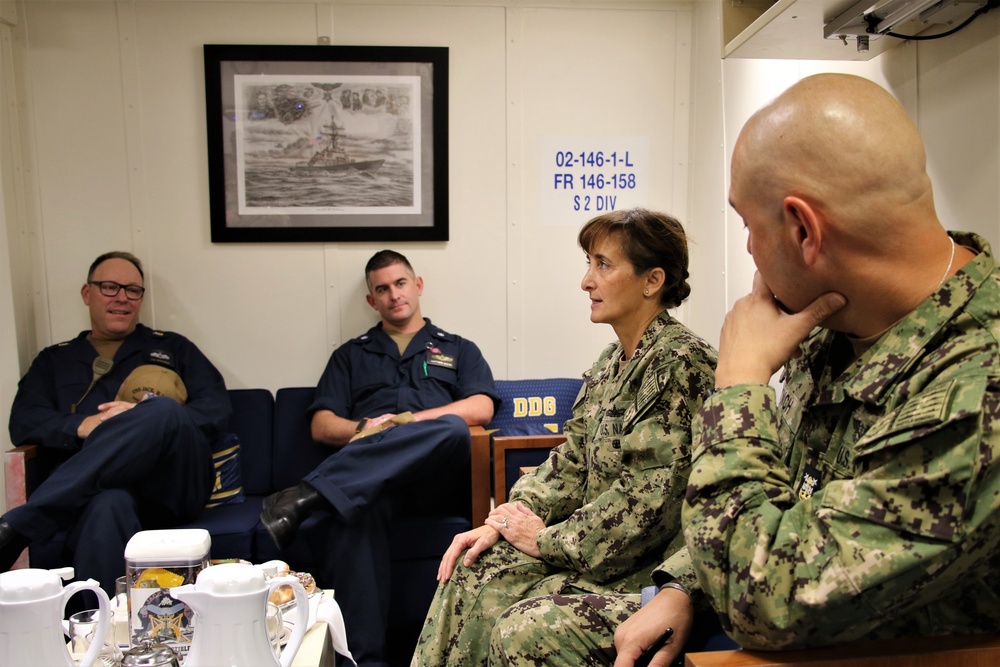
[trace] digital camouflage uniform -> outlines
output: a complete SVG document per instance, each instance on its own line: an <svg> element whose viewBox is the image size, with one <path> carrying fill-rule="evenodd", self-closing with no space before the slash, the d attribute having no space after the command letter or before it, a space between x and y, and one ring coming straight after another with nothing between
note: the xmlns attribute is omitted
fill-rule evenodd
<svg viewBox="0 0 1000 667"><path fill-rule="evenodd" d="M980 254L853 362L850 344L843 335L819 329L802 345L803 355L787 364L781 405L767 385L738 385L715 393L704 405L694 425L694 464L683 514L686 539L699 580L728 633L747 648L780 649L819 646L866 638L994 632L1000 630L1000 375L1000 277L988 244L976 235L953 233L955 240Z"/></svg>
<svg viewBox="0 0 1000 667"><path fill-rule="evenodd" d="M558 594L528 598L509 607L496 622L490 640L489 666L515 667L545 665L549 667L580 667L613 666L616 656L613 642L614 630L640 608L640 594L584 593L569 590L567 594Z"/></svg>
<svg viewBox="0 0 1000 667"><path fill-rule="evenodd" d="M614 633L621 624L641 608L642 595L638 593L585 593L578 591L567 591L560 594L533 597L514 604L504 611L496 621L490 640L489 666L513 667L545 665L549 667L582 667L613 666L617 655L614 645ZM698 586L697 579L686 548L667 551L670 555L665 563L652 572L652 585L660 586L671 581L682 584L691 596L695 616L694 625L687 637L685 647L696 651L719 650L739 647L723 637L719 625ZM683 665L683 652L675 664Z"/></svg>
<svg viewBox="0 0 1000 667"><path fill-rule="evenodd" d="M637 592L649 582L650 573L665 557L683 544L680 527L680 508L690 469L690 432L692 416L714 386L715 351L664 311L646 328L633 358L619 371L623 348L617 342L607 347L585 377L584 386L564 429L568 442L554 449L548 459L532 474L521 477L511 490L510 502L526 504L548 526L537 535L541 559L524 554L502 539L467 568L459 561L450 580L440 585L427 616L411 665L485 665L493 622L507 607L527 597L562 592Z"/></svg>

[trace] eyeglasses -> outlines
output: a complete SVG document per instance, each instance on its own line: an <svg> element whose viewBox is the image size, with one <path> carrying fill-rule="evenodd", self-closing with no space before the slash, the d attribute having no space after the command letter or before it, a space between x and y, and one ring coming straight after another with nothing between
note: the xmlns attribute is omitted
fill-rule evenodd
<svg viewBox="0 0 1000 667"><path fill-rule="evenodd" d="M124 289L127 300L140 300L143 296L145 291L144 287L136 285L124 285L111 281L88 281L89 285L97 285L102 295L106 297L116 297L122 289Z"/></svg>

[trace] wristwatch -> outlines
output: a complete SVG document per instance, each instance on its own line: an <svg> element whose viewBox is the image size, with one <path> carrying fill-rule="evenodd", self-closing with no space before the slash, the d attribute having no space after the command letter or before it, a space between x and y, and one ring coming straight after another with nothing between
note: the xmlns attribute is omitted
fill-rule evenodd
<svg viewBox="0 0 1000 667"><path fill-rule="evenodd" d="M359 421L355 431L355 433L361 433L366 428L368 423L371 421L369 417L364 417Z"/></svg>

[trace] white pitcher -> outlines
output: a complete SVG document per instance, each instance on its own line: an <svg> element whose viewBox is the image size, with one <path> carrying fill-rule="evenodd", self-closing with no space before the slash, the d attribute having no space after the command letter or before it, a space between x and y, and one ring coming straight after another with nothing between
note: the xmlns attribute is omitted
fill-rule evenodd
<svg viewBox="0 0 1000 667"><path fill-rule="evenodd" d="M172 588L169 594L190 606L196 614L191 648L184 660L184 667L286 667L290 666L307 630L306 622L296 623L291 637L282 652L280 664L269 641L266 623L266 609L268 598L273 590L285 584L292 585L297 609L308 612L308 596L296 576L277 577L266 582L264 573L258 568L248 564L236 563L224 563L208 567L198 573L196 583Z"/></svg>
<svg viewBox="0 0 1000 667"><path fill-rule="evenodd" d="M64 587L61 582L74 577L73 567L50 570L30 568L0 573L0 664L4 667L76 667L67 647L62 623L66 602L70 596L81 590L92 590L98 596L100 615L95 637L107 637L111 617L108 596L94 579L71 583ZM97 661L103 642L93 641L80 663L80 667L92 667Z"/></svg>

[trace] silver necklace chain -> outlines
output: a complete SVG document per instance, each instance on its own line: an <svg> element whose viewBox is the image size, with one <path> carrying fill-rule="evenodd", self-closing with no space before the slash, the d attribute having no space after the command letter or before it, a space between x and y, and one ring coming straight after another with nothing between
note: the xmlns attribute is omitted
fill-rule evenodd
<svg viewBox="0 0 1000 667"><path fill-rule="evenodd" d="M949 237L951 244L951 253L948 265L939 283L938 288L942 286L947 279L952 268L954 260L955 254L955 249L956 245L953 238Z"/></svg>

